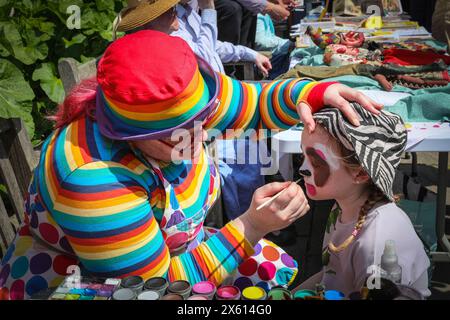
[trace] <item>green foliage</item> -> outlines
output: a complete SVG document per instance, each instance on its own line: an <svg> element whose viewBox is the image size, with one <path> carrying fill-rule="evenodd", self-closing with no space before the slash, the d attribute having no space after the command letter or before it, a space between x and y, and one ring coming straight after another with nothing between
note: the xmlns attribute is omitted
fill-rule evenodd
<svg viewBox="0 0 450 320"><path fill-rule="evenodd" d="M52 125L46 118L64 98L64 90L57 71L58 60L65 57L71 57L82 63L96 57L100 56L112 39L112 23L116 15L126 4L126 0L97 0L93 1L73 0L24 0L20 1L8 0L0 0L0 117L21 117L26 124L29 135L33 138L33 143L37 144L49 134L52 129ZM68 11L68 7L75 5L80 8L80 29L69 29L67 22L71 16L72 12Z"/></svg>

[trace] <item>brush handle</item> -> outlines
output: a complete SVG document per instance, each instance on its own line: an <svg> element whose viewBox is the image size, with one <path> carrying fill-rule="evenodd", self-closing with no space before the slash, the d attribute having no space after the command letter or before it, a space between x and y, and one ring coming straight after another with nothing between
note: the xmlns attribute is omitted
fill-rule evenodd
<svg viewBox="0 0 450 320"><path fill-rule="evenodd" d="M283 192L287 190L287 188L280 191L280 192L273 196L262 204L256 208L256 211L258 211L264 207L265 207L271 203L280 196ZM298 184L303 178L301 178L294 182L294 183Z"/></svg>

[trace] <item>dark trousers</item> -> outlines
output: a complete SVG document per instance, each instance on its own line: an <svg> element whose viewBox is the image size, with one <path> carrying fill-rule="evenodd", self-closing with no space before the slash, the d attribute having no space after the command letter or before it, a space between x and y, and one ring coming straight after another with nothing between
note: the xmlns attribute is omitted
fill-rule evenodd
<svg viewBox="0 0 450 320"><path fill-rule="evenodd" d="M218 40L224 41L232 43L236 45L243 45L252 48L254 47L257 17L235 0L215 0L215 6L217 11L218 19L217 23L218 25Z"/></svg>

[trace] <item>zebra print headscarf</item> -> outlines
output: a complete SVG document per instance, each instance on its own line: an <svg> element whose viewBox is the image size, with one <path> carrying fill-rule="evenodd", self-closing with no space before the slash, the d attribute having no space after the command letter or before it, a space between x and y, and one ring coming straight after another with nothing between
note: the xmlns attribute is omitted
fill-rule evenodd
<svg viewBox="0 0 450 320"><path fill-rule="evenodd" d="M321 124L332 136L342 143L345 148L355 152L357 158L376 186L393 202L394 199L392 187L395 176L395 170L401 161L401 156L405 149L407 140L407 132L403 121L400 116L383 110L380 115L373 114L366 110L360 105L356 103L351 103L353 109L357 112L361 125L358 127L353 126L337 108L326 108L314 114L313 116L317 123Z"/></svg>

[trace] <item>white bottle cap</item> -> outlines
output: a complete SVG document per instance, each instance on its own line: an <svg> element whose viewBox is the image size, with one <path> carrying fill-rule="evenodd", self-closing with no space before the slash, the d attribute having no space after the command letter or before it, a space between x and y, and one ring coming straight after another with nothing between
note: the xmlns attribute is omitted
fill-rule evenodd
<svg viewBox="0 0 450 320"><path fill-rule="evenodd" d="M392 271L396 269L398 265L398 260L396 252L395 243L393 240L388 240L385 242L385 246L383 254L381 258L381 268L388 272Z"/></svg>

